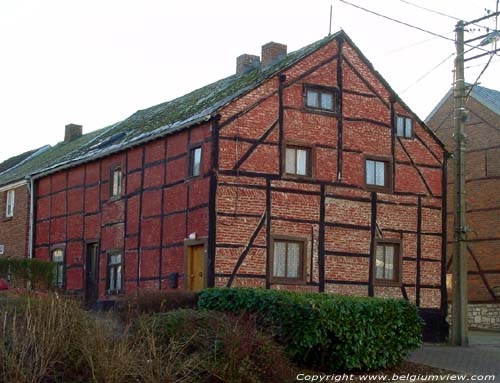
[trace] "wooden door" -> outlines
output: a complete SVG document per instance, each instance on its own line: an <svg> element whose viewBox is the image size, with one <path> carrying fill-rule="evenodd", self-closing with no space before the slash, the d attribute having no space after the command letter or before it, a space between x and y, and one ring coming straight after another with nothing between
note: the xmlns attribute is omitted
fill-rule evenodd
<svg viewBox="0 0 500 383"><path fill-rule="evenodd" d="M202 243L201 245L188 246L187 253L186 266L186 286L187 290L193 291L202 290L205 286L205 247Z"/></svg>
<svg viewBox="0 0 500 383"><path fill-rule="evenodd" d="M99 262L99 248L97 243L88 243L86 249L86 257L85 280L85 302L88 307L92 307L98 299L98 278L99 272L98 268Z"/></svg>

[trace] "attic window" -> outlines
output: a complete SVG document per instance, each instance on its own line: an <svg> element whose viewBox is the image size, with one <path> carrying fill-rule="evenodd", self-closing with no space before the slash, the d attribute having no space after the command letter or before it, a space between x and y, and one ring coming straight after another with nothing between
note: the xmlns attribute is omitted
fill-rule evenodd
<svg viewBox="0 0 500 383"><path fill-rule="evenodd" d="M402 116L397 116L397 136L399 137L408 138L412 138L413 136L413 121L411 118Z"/></svg>
<svg viewBox="0 0 500 383"><path fill-rule="evenodd" d="M338 90L335 88L311 85L307 85L305 88L305 104L306 108L321 111L336 113L338 108L337 105L338 103L337 98Z"/></svg>

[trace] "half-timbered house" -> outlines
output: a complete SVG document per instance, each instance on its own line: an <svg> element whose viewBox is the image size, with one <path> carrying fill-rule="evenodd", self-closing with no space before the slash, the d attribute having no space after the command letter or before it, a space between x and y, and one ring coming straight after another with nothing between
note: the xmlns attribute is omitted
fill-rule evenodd
<svg viewBox="0 0 500 383"><path fill-rule="evenodd" d="M237 73L172 101L136 112L129 118L104 129L48 167L31 173L36 185L34 257L60 262L60 286L70 292L81 294L91 301L113 299L115 295L144 289L199 288L206 286L241 286L404 298L436 313L443 313L446 304L445 275L445 220L445 148L432 132L402 101L343 31L288 54L285 45L270 42L262 47L262 56L244 55L237 58Z"/></svg>

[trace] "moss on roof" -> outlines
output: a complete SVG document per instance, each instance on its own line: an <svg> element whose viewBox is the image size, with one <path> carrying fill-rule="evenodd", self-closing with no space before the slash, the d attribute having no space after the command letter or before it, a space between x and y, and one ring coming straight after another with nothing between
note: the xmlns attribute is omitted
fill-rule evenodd
<svg viewBox="0 0 500 383"><path fill-rule="evenodd" d="M84 145L93 140L109 128L105 128L84 135L78 139L70 142L62 142L41 152L37 155L32 157L15 167L10 168L8 171L0 174L0 186L6 185L15 182L19 181L31 175L36 173L42 169L53 166L59 162L61 158L74 151L82 145Z"/></svg>
<svg viewBox="0 0 500 383"><path fill-rule="evenodd" d="M170 101L136 112L126 119L108 127L86 134L76 140L67 143L63 141L17 167L0 174L0 186L20 180L26 177L68 166L74 163L87 161L104 156L187 127L195 123L209 120L220 108L254 88L284 69L290 66L336 38L342 32L338 32L301 49L290 53L281 61L268 67L257 68L241 75L234 75L205 86L185 95Z"/></svg>
<svg viewBox="0 0 500 383"><path fill-rule="evenodd" d="M40 148L32 150L26 152L7 159L1 163L0 164L0 174L17 165L28 158L39 150Z"/></svg>

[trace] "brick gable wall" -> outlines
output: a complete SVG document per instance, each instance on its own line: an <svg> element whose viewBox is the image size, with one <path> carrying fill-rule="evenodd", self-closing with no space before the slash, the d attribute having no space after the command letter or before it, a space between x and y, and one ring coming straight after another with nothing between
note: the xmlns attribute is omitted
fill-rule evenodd
<svg viewBox="0 0 500 383"><path fill-rule="evenodd" d="M352 47L345 43L341 52L335 40L284 72L285 78L275 77L221 111L219 174L217 194L217 243L215 259L216 286L257 286L269 288L406 298L422 307L440 308L444 303L442 272L442 185L444 150L425 129L415 122L416 139L394 138L391 119L396 114L411 115L402 105L393 101L389 91ZM285 235L306 240L306 282L302 284L281 284L270 281L270 242L273 235ZM384 239L400 239L403 247L402 284L391 287L377 285L373 279L373 251L378 229ZM287 140L316 147L313 178L298 180L282 175L282 149ZM374 193L364 190L364 155L375 155L389 158L394 164L394 193ZM342 112L339 116L312 112L304 109L304 87L307 83L342 89Z"/></svg>

